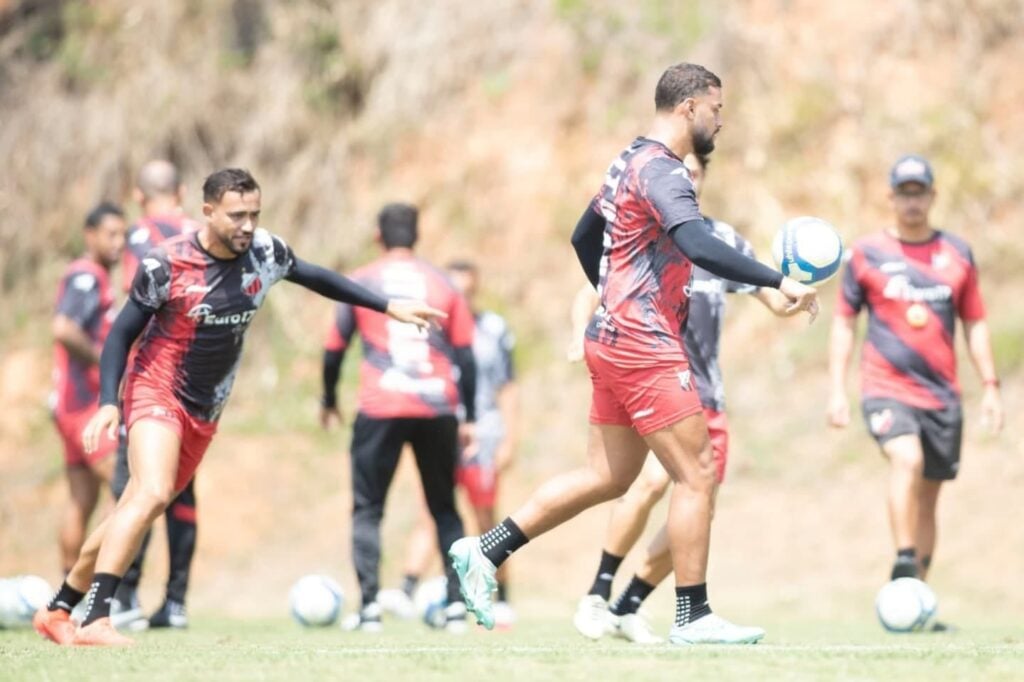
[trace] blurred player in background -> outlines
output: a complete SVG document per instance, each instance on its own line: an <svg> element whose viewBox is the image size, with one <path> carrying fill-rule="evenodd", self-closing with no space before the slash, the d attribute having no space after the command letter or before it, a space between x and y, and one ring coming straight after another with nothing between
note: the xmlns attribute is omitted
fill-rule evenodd
<svg viewBox="0 0 1024 682"><path fill-rule="evenodd" d="M962 322L969 354L983 385L982 412L986 425L997 433L1003 425L1002 405L976 263L966 241L931 225L929 215L935 196L933 171L927 159L910 154L899 159L890 171L890 197L896 224L857 241L850 250L831 331L829 362L831 387L827 421L835 428L847 427L851 416L844 383L854 344L857 315L866 307L869 321L860 364L862 409L869 431L890 463L889 514L897 552L890 577L927 577L935 550L937 501L943 481L955 479L959 469L962 434L962 412L954 345L957 317Z"/></svg>
<svg viewBox="0 0 1024 682"><path fill-rule="evenodd" d="M153 627L187 627L185 604L191 565L197 538L194 480L190 480L185 488L165 511L169 566L164 604L148 618L144 617L137 593L150 534L146 534L139 552L121 581L111 609L111 621L116 627L137 630ZM141 208L142 216L129 228L122 270L122 280L125 292L129 293L139 263L152 248L168 239L197 231L200 225L185 216L182 207L185 189L176 166L167 160L153 160L144 164L138 174L133 196ZM119 499L125 488L129 477L127 439L122 429L113 486L114 495Z"/></svg>
<svg viewBox="0 0 1024 682"><path fill-rule="evenodd" d="M426 331L396 323L380 313L340 304L325 347L321 423L326 428L341 417L335 393L344 356L356 332L362 337L363 350L358 397L358 410L352 429L351 457L353 493L353 557L362 597L359 618L349 623L352 628L372 632L381 630L379 602L380 527L387 495L404 445L410 444L416 461L428 507L436 525L436 540L443 557L464 528L455 506L454 485L460 437L474 449L476 371L472 348L475 323L466 301L443 272L416 256L413 250L418 237L418 210L412 205L395 203L384 206L378 216L379 240L385 255L354 272L353 279L377 294L421 301L448 314L440 326ZM449 631L465 630L465 608L458 590L458 583L449 570L448 605L444 613ZM462 427L455 414L461 402L466 408Z"/></svg>
<svg viewBox="0 0 1024 682"><path fill-rule="evenodd" d="M655 587L671 573L672 567L666 528L662 528L648 547L640 567L624 591L609 605L613 578L625 556L638 540L654 506L667 491L672 478L655 457L649 454L640 475L622 498L614 504L596 575L588 594L580 600L574 620L577 630L587 638L598 639L611 629L626 640L642 644L660 642L638 609ZM708 428L715 466L716 482L719 486L724 479L728 455L729 436L724 397L724 384L718 358L727 293L749 293L777 316L790 316L788 301L778 290L734 282L715 275L700 267L694 267L690 283L690 306L684 337L686 351ZM598 293L589 284L578 293L573 306L573 342L568 356L571 361L581 360L586 328L599 303ZM756 258L753 247L727 223L705 217L704 223L709 233L746 256ZM699 200L707 170L708 157L689 154L684 160Z"/></svg>
<svg viewBox="0 0 1024 682"><path fill-rule="evenodd" d="M479 268L471 261L459 260L447 264L448 275L470 305L475 323L473 350L476 366L476 434L478 446L475 452L463 454L458 466L456 479L465 492L473 510L478 533L495 525L495 507L500 477L514 461L517 444L518 414L518 398L513 359L514 337L505 319L494 311L478 310ZM409 542L401 590L385 590L380 593L381 604L386 609L407 617L415 613L412 599L415 589L436 555L436 531L428 510L423 506L417 527ZM508 602L507 571L504 567L497 574L497 600L495 606L495 620L498 627L509 627L514 621L514 612Z"/></svg>
<svg viewBox="0 0 1024 682"><path fill-rule="evenodd" d="M588 507L623 496L639 474L649 450L653 450L673 480L667 532L676 579L676 616L669 638L673 644L717 643L744 644L759 641L765 633L760 628L735 626L711 611L705 582L716 471L706 423L682 337L689 305L689 280L694 263L728 280L781 290L789 301L787 312L802 310L817 314L817 292L744 255L710 234L700 212L693 183L681 159L690 153L709 154L721 125L722 92L720 79L702 66L683 63L668 68L659 80L655 93L656 112L648 135L634 140L608 168L603 187L579 220L571 241L588 279L599 291L602 303L588 328L584 351L593 386L587 465L549 480L520 509L480 537L459 539L450 551L468 607L486 628L494 625L491 596L496 568L529 540L565 522Z"/></svg>
<svg viewBox="0 0 1024 682"><path fill-rule="evenodd" d="M140 263L129 298L110 330L100 360L100 407L82 433L86 454L95 453L104 437L114 438L119 427L123 402L132 474L115 510L87 539L73 568L49 604L34 615L33 624L38 633L59 644L110 646L131 645L133 641L113 628L108 613L120 579L135 555L148 528L192 478L214 435L235 378L248 326L272 286L284 278L335 300L371 307L400 321L425 326L440 313L419 302L386 300L344 277L295 257L290 248L279 238L258 227L261 210L261 190L248 171L230 168L214 172L203 184L203 213L207 220L198 232L173 238L150 251ZM133 343L144 332L125 382L123 401L118 394ZM70 619L70 610L86 597L86 615L77 629Z"/></svg>
<svg viewBox="0 0 1024 682"><path fill-rule="evenodd" d="M99 408L99 362L102 346L112 324L114 296L110 280L111 271L120 259L125 239L125 222L121 208L105 202L95 207L86 217L83 230L85 253L67 266L61 278L52 325L54 352L52 411L55 425L63 443L65 470L70 496L59 530L59 542L63 574L71 570L84 541L89 520L97 504L102 484L109 484L113 476L116 441L104 438L93 453L85 453L82 443L82 430Z"/></svg>

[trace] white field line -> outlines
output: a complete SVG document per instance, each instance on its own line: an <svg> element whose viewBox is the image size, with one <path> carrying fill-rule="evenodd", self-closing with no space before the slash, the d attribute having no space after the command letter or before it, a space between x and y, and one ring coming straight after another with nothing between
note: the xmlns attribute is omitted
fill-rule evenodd
<svg viewBox="0 0 1024 682"><path fill-rule="evenodd" d="M749 646L701 645L694 647L664 645L645 647L599 647L591 648L572 646L495 646L482 644L461 646L423 646L359 647L343 646L313 649L314 653L346 655L385 655L456 654L569 654L574 655L603 654L618 655L630 651L656 654L677 652L684 655L689 652L707 650L778 654L797 653L841 654L897 654L902 653L914 655L933 653L945 654L954 653L968 653L972 655L984 655L1018 653L1024 656L1024 645L948 645L944 646L870 645L805 645L761 644Z"/></svg>

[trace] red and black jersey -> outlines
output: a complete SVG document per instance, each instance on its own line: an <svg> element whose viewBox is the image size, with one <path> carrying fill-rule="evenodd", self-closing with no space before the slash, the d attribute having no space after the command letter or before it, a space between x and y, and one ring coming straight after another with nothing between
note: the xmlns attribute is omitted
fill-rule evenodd
<svg viewBox="0 0 1024 682"><path fill-rule="evenodd" d="M126 235L126 243L122 259L122 280L125 292L129 292L139 263L152 248L167 240L184 234L198 231L200 225L188 218L181 211L154 216L144 216L131 226Z"/></svg>
<svg viewBox="0 0 1024 682"><path fill-rule="evenodd" d="M129 297L140 306L155 313L142 335L127 381L161 388L168 387L189 413L208 422L218 418L231 390L249 323L272 285L292 273L295 262L291 250L281 239L262 229L256 229L249 252L234 259L226 260L216 258L203 249L195 232L168 240L148 253L142 260L133 282Z"/></svg>
<svg viewBox="0 0 1024 682"><path fill-rule="evenodd" d="M688 221L701 219L693 184L682 160L661 143L641 137L636 139L611 165L593 207L606 221L599 285L600 305L587 330L587 338L628 352L641 362L685 357L683 342L689 303L688 287L693 265L674 242L667 231Z"/></svg>
<svg viewBox="0 0 1024 682"><path fill-rule="evenodd" d="M970 249L964 241L943 231L937 231L927 242L907 243L885 232L860 239L850 250L851 256L845 268L837 309L839 316L856 316L865 305L868 309L869 319L861 366L862 394L864 398L894 398L912 406L927 409L941 409L959 404L961 390L957 379L954 343L956 317L966 321L983 320L985 311L978 284L978 272Z"/></svg>
<svg viewBox="0 0 1024 682"><path fill-rule="evenodd" d="M113 321L113 306L114 298L107 270L91 259L81 258L69 264L62 277L57 297L55 313L67 317L81 328L97 348L101 348ZM63 345L57 341L54 345L54 408L57 413L75 412L96 406L99 390L99 365L87 365L71 356Z"/></svg>
<svg viewBox="0 0 1024 682"><path fill-rule="evenodd" d="M440 328L433 327L427 331L394 320L381 313L340 303L325 346L327 350L339 351L347 348L354 333L358 332L362 339L363 349L358 397L359 411L372 418L426 417L455 414L459 403L454 348L471 346L474 338L474 319L467 303L444 273L421 259L403 254L389 253L380 259L356 271L351 278L383 297L419 300L447 313L448 317L440 321Z"/></svg>

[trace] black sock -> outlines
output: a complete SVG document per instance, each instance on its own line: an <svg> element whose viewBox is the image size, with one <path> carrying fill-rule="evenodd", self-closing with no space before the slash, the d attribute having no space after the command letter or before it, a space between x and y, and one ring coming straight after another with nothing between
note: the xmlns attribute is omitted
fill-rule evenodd
<svg viewBox="0 0 1024 682"><path fill-rule="evenodd" d="M932 559L931 555L926 555L921 558L920 563L922 568L927 571L930 567Z"/></svg>
<svg viewBox="0 0 1024 682"><path fill-rule="evenodd" d="M110 616L110 604L121 578L110 573L95 573L88 595L86 615L81 624L86 626L97 620Z"/></svg>
<svg viewBox="0 0 1024 682"><path fill-rule="evenodd" d="M897 552L897 557L892 569L890 577L893 580L902 577L917 577L918 573L915 548L899 548Z"/></svg>
<svg viewBox="0 0 1024 682"><path fill-rule="evenodd" d="M634 575L631 580L626 589L613 604L610 609L613 614L618 616L636 613L643 602L656 587L644 581Z"/></svg>
<svg viewBox="0 0 1024 682"><path fill-rule="evenodd" d="M603 549L599 565L593 584L588 593L590 595L596 595L601 597L606 600L610 599L612 583L616 572L622 562L624 557L616 556L609 553Z"/></svg>
<svg viewBox="0 0 1024 682"><path fill-rule="evenodd" d="M510 555L529 541L523 532L511 518L507 518L499 524L480 536L480 543L482 552L492 563L495 567L499 567Z"/></svg>
<svg viewBox="0 0 1024 682"><path fill-rule="evenodd" d="M708 603L706 582L702 584L675 588L676 594L676 606L675 627L682 627L712 612Z"/></svg>
<svg viewBox="0 0 1024 682"><path fill-rule="evenodd" d="M497 589L496 602L508 602L508 596L507 585L503 582L499 582Z"/></svg>
<svg viewBox="0 0 1024 682"><path fill-rule="evenodd" d="M412 574L407 574L403 576L401 589L408 597L412 598L419 581L419 577Z"/></svg>
<svg viewBox="0 0 1024 682"><path fill-rule="evenodd" d="M61 584L59 589L47 605L49 611L63 610L70 613L79 602L84 598L85 594L69 586L66 581Z"/></svg>

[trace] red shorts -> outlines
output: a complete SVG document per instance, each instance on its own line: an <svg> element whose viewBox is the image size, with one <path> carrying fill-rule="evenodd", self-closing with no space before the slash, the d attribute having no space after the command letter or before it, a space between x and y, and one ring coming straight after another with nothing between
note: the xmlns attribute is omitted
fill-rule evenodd
<svg viewBox="0 0 1024 682"><path fill-rule="evenodd" d="M94 453L86 455L82 439L82 433L88 422L98 410L98 404L93 407L75 412L55 413L54 419L57 430L63 442L65 463L66 467L92 466L116 452L118 443L116 438L110 439L106 432L101 435L98 448Z"/></svg>
<svg viewBox="0 0 1024 682"><path fill-rule="evenodd" d="M654 360L638 365L634 355L624 361L623 354L609 346L588 340L585 343L585 357L593 385L592 404L589 421L593 424L632 426L642 437L702 411L699 396L685 356L681 352L676 360Z"/></svg>
<svg viewBox="0 0 1024 682"><path fill-rule="evenodd" d="M191 416L174 396L168 391L130 382L126 388L124 399L124 422L130 436L131 428L136 422L146 419L157 420L171 427L179 437L180 443L178 469L174 487L176 492L183 490L194 475L217 429L217 422L205 421Z"/></svg>
<svg viewBox="0 0 1024 682"><path fill-rule="evenodd" d="M497 473L494 467L471 463L458 468L456 474L456 482L465 490L471 506L477 509L482 508L493 508L496 502L497 490Z"/></svg>
<svg viewBox="0 0 1024 682"><path fill-rule="evenodd" d="M716 480L720 484L724 481L726 465L728 458L728 447L729 439L727 418L725 413L706 408L704 412L710 439L716 471Z"/></svg>

